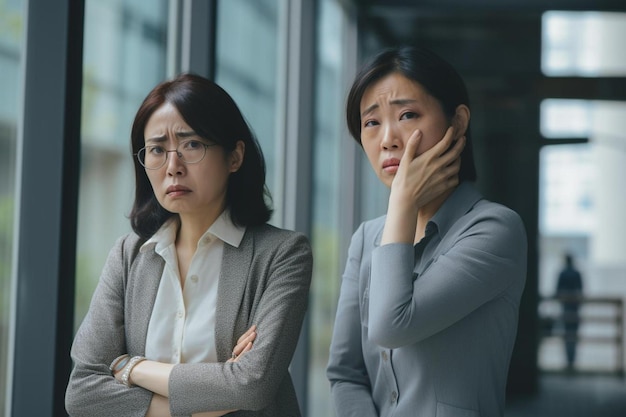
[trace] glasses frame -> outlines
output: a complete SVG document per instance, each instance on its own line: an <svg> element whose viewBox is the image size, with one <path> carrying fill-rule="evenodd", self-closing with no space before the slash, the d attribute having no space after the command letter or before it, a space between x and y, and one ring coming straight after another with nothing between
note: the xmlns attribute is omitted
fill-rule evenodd
<svg viewBox="0 0 626 417"><path fill-rule="evenodd" d="M219 145L215 143L208 144L196 139L190 139L183 141L179 142L176 148L172 150L164 149L165 157L162 164L157 167L147 167L141 159L142 151L144 154L144 160L145 158L145 152L148 147L160 146L158 145L151 145L142 147L138 152L134 154L141 166L149 170L157 170L161 168L166 165L168 159L169 153L175 152L180 160L185 164L196 164L202 161L206 156L207 148ZM179 151L179 147L190 142L196 142L203 146L204 152L202 156L199 160L192 162L186 161L183 156L182 152Z"/></svg>

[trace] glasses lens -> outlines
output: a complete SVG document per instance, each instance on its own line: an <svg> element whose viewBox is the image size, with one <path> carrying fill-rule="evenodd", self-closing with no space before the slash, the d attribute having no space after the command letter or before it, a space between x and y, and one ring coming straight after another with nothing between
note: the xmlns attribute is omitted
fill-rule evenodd
<svg viewBox="0 0 626 417"><path fill-rule="evenodd" d="M166 154L161 147L157 146L152 147L146 147L141 149L138 153L138 157L139 161L145 168L150 169L156 169L160 167L164 164L166 158Z"/></svg>
<svg viewBox="0 0 626 417"><path fill-rule="evenodd" d="M181 156L184 162L191 164L196 163L200 161L204 158L206 151L206 146L201 142L194 140L191 140L180 143L180 144L177 150L179 155Z"/></svg>
<svg viewBox="0 0 626 417"><path fill-rule="evenodd" d="M139 150L137 157L141 165L148 169L157 169L163 166L166 162L168 153L175 152L182 162L190 164L198 163L205 157L207 145L195 140L188 140L190 141L181 142L175 151L169 151L160 146L148 146Z"/></svg>
<svg viewBox="0 0 626 417"><path fill-rule="evenodd" d="M145 160L145 148L141 148L136 155L138 160L142 166L146 167Z"/></svg>

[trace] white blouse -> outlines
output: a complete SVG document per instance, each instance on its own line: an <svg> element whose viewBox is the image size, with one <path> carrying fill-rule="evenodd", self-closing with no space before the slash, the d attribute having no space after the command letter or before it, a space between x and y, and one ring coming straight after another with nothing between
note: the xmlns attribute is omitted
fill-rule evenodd
<svg viewBox="0 0 626 417"><path fill-rule="evenodd" d="M148 328L145 357L151 360L175 364L180 363L217 362L217 356L215 338L215 325L218 283L220 275L224 242L238 248L246 229L235 226L231 221L228 211L224 211L202 236L192 260L182 289L180 283L175 244L179 223L176 218L168 221L147 241L141 246L141 251L153 249L166 261Z"/></svg>

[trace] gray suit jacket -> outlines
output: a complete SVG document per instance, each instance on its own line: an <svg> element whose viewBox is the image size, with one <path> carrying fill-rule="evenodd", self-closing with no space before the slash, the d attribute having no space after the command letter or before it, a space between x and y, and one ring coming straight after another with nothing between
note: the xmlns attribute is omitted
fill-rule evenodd
<svg viewBox="0 0 626 417"><path fill-rule="evenodd" d="M300 412L288 368L299 337L301 325L307 306L312 267L312 256L309 243L304 235L265 225L247 229L239 248L225 244L218 294L216 333L218 363L192 363L175 365L169 382L170 410L173 416L184 416L203 411L230 409L242 410L230 415L245 416L299 416ZM163 259L152 250L138 251L143 242L133 233L119 239L110 253L87 314L76 335L71 353L75 364L66 393L66 408L71 416L144 416L152 396L151 392L139 387L126 388L112 377L108 368L112 360L121 354L144 355L148 326L164 265ZM256 324L258 336L251 351L234 363L226 363L237 340L252 324Z"/></svg>

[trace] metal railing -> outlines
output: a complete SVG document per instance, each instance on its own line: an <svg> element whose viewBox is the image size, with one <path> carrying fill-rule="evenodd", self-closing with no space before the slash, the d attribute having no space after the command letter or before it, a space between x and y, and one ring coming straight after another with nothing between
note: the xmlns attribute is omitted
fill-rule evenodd
<svg viewBox="0 0 626 417"><path fill-rule="evenodd" d="M604 344L615 345L615 371L620 374L624 374L624 300L620 297L559 296L539 298L540 339L551 337L560 337L565 342ZM582 324L594 324L605 327L612 327L613 331L607 335L598 335L588 334L580 329ZM579 304L578 312L567 312L561 307L565 303ZM573 334L566 331L565 324L578 323L580 328ZM607 307L601 312L590 312L588 306L596 306Z"/></svg>

